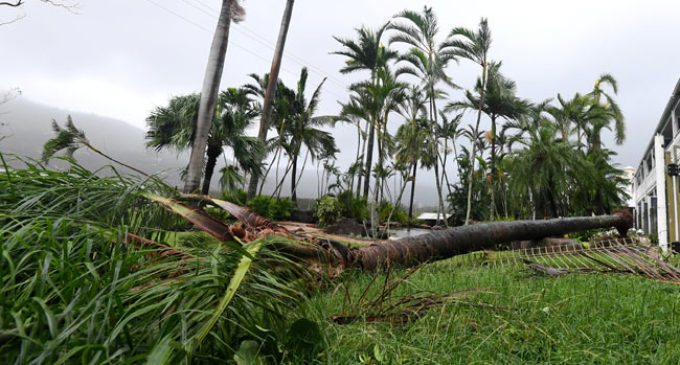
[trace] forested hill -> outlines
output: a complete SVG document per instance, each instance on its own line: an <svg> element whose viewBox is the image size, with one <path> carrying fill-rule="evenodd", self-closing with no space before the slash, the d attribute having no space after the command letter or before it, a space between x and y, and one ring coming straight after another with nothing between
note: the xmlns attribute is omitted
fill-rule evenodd
<svg viewBox="0 0 680 365"><path fill-rule="evenodd" d="M84 132L92 144L107 154L149 173L162 173L169 183L178 184L178 170L184 166L186 159L177 157L177 153L169 151L157 152L153 149L146 149L144 138L145 132L123 121L92 114L69 111L32 102L24 98L17 98L0 106L0 136L5 136L0 142L0 152L11 153L34 158L40 158L44 143L55 135L51 126L52 120L56 120L60 125L64 125L67 115L71 115L75 125ZM81 164L91 169L96 169L109 164L107 160L83 148L75 153L74 157ZM51 165L60 166L59 161L51 161ZM132 172L121 168L126 173Z"/></svg>
<svg viewBox="0 0 680 365"><path fill-rule="evenodd" d="M120 120L88 113L70 111L33 102L21 97L0 105L0 153L11 153L34 158L40 158L44 143L55 136L51 126L53 118L63 127L67 116L71 115L76 127L84 131L87 137L93 145L112 157L138 168L148 173L159 173L170 185L181 186L179 171L187 165L188 153L177 154L174 150L157 152L152 148L145 148L145 131ZM316 198L318 194L317 183L319 179L315 166L308 166L298 188L298 196ZM415 192L419 197L415 207L433 206L436 202L436 194L433 182L421 177ZM74 156L77 162L90 169L95 170L113 163L82 147ZM275 169L273 169L265 184L264 193L270 193L275 185ZM212 181L212 189L219 190L219 173L216 173ZM64 162L57 160L50 160L50 166L59 167L64 166ZM290 194L287 180L283 192L284 197ZM224 166L224 160L219 158L216 172ZM117 167L122 173L134 173L122 167ZM390 179L390 188L396 191L394 181ZM421 176L428 176L427 171ZM284 167L280 171L282 177ZM409 196L405 193L404 200Z"/></svg>

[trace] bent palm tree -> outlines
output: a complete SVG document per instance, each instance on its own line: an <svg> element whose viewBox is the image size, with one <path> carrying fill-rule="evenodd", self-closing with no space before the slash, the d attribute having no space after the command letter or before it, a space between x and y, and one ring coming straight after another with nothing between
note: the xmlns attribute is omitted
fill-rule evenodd
<svg viewBox="0 0 680 365"><path fill-rule="evenodd" d="M267 137L267 133L270 127L271 122L270 118L274 101L276 97L278 77L281 64L281 60L284 49L293 9L294 4L294 0L287 0L283 15L278 38L272 62L270 74L271 76L267 83L266 90L264 97L258 136L258 138L262 144L265 144ZM252 175L248 190L248 197L251 198L255 196L257 189L259 175Z"/></svg>
<svg viewBox="0 0 680 365"><path fill-rule="evenodd" d="M42 160L47 162L57 153L64 150L67 158L73 159L73 154L81 147L85 147L107 159L147 177L150 175L136 168L111 157L92 145L87 138L84 132L76 127L70 115L68 115L64 128L60 127L54 119L52 122L52 128L56 136L45 143L43 147Z"/></svg>

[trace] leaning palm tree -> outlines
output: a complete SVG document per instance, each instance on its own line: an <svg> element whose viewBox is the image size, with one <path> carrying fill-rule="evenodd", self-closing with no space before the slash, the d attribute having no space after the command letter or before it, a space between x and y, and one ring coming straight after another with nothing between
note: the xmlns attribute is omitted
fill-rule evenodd
<svg viewBox="0 0 680 365"><path fill-rule="evenodd" d="M594 104L606 110L607 118L593 118L597 121L594 123L591 143L592 149L596 151L601 149L601 129L606 128L611 129L610 124L614 122L615 141L618 145L622 144L625 138L625 126L623 114L620 108L612 96L601 87L609 84L614 94L617 94L618 88L616 80L609 74L603 74L596 80L594 88L588 95L592 98ZM604 101L600 100L604 97Z"/></svg>
<svg viewBox="0 0 680 365"><path fill-rule="evenodd" d="M437 87L438 82L444 82L450 86L456 86L446 74L445 69L449 62L455 59L455 54L437 43L437 38L439 31L438 20L431 7L424 6L422 13L406 10L394 16L395 21L389 27L397 32L390 38L390 44L399 43L407 44L410 48L407 54L400 57L400 61L407 64L398 70L397 74L406 73L414 75L421 80L429 100L429 118L432 124L430 138L434 138L434 126L437 122L437 112L436 99L443 94ZM434 166L438 196L438 213L443 213L444 207L441 186L439 182L439 151L437 147L432 151L438 156ZM436 141L432 140L431 144L436 145ZM444 224L448 225L445 219Z"/></svg>
<svg viewBox="0 0 680 365"><path fill-rule="evenodd" d="M287 0L283 15L278 38L271 67L271 77L268 81L263 102L258 138L263 145L267 139L267 133L270 127L271 122L270 118L274 102L276 98L278 75L280 70L281 62L291 18L294 4L294 0ZM257 189L259 175L253 175L250 180L248 191L249 198L255 197Z"/></svg>
<svg viewBox="0 0 680 365"><path fill-rule="evenodd" d="M142 175L148 177L148 174L134 167L120 161L104 153L90 143L86 136L84 131L77 128L74 123L70 115L68 114L64 129L54 120L52 120L52 128L55 134L55 137L47 141L43 147L42 160L48 163L53 156L63 150L67 158L72 159L75 152L81 147L85 147L103 157L115 163L125 167Z"/></svg>
<svg viewBox="0 0 680 365"><path fill-rule="evenodd" d="M249 99L245 89L228 89L219 96L209 131L205 156L205 176L201 190L202 194L208 194L213 173L218 159L223 153L225 146L231 147L234 152L234 156L242 170L253 175L259 174L260 167L251 160L254 153L261 153L262 147L255 138L246 136L245 131L252 119L258 115ZM157 149L172 148L180 151L190 147L196 132L196 126L195 121L198 114L200 99L199 94L193 94L173 98L167 107L157 107L147 119L149 130L146 137L148 141L146 145ZM234 171L228 169L224 171Z"/></svg>
<svg viewBox="0 0 680 365"><path fill-rule="evenodd" d="M377 88L379 70L387 66L388 61L397 57L397 53L383 46L381 40L389 24L386 24L374 31L364 27L356 29L358 36L358 41L349 38L333 37L342 45L343 49L332 53L347 57L346 65L339 71L344 74L361 71L369 71L370 75L370 83ZM363 192L364 198L368 198L370 186L370 177L372 169L375 134L375 120L371 119L367 121L369 125L368 142L366 148L364 172L364 185Z"/></svg>
<svg viewBox="0 0 680 365"><path fill-rule="evenodd" d="M488 55L492 40L487 20L483 17L480 22L479 30L475 31L464 28L454 28L451 32L447 41L442 44L441 48L459 57L468 59L482 66L481 85L477 119L475 127L475 131L479 131L479 128L484 101L488 66ZM476 148L473 144L471 166L468 176L468 193L466 213L465 225L469 224L471 207L472 191L472 180L474 172Z"/></svg>
<svg viewBox="0 0 680 365"><path fill-rule="evenodd" d="M204 165L204 156L209 136L218 96L227 49L229 32L231 21L238 22L242 20L245 13L238 0L223 0L221 9L213 39L206 68L199 105L194 137L191 143L191 152L184 189L184 193L191 193L196 191L200 184L201 176Z"/></svg>

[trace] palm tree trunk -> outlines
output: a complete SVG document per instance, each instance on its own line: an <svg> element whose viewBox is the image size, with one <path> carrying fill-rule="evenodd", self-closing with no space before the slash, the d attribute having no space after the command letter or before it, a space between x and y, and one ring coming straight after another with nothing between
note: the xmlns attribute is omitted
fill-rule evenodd
<svg viewBox="0 0 680 365"><path fill-rule="evenodd" d="M113 162L125 167L142 175L146 177L150 177L150 175L145 172L125 163L122 162L109 156L102 152L100 150L88 143L84 143L85 146L94 152L107 159Z"/></svg>
<svg viewBox="0 0 680 365"><path fill-rule="evenodd" d="M196 133L193 141L188 170L187 177L184 188L184 193L194 193L198 188L200 183L209 132L214 114L226 55L231 18L232 8L232 0L223 0L220 14L210 50L209 56L202 88L196 127Z"/></svg>
<svg viewBox="0 0 680 365"><path fill-rule="evenodd" d="M496 139L496 116L491 115L491 163L490 196L490 220L494 220L495 216L496 209L495 196L495 184L496 165L495 167L496 159L496 153L495 149Z"/></svg>
<svg viewBox="0 0 680 365"><path fill-rule="evenodd" d="M620 234L625 234L632 222L627 216L617 214L613 215L579 217L534 221L495 222L456 227L414 237L409 237L387 242L381 242L358 248L335 250L333 257L340 257L345 267L356 267L366 270L376 270L384 267L389 264L394 265L415 266L429 261L440 260L475 251L492 248L499 244L519 240L535 240L553 236L599 228L616 227Z"/></svg>
<svg viewBox="0 0 680 365"><path fill-rule="evenodd" d="M434 165L436 180L436 186L438 197L438 212L437 217L436 224L438 224L440 220L440 215L444 217L443 220L445 226L448 227L448 221L446 218L443 200L441 184L439 180L439 168L440 156L438 146L438 138L435 133L433 127L431 127L431 134L434 139L433 141L435 150L435 161ZM430 117L434 124L438 124L437 112L434 85L430 85ZM430 58L432 57L430 54Z"/></svg>
<svg viewBox="0 0 680 365"><path fill-rule="evenodd" d="M257 195L261 195L262 193L263 187L270 172L274 164L274 162L279 154L281 150L281 149L280 145L275 152L275 153L265 173L262 178L262 181L260 182L258 190Z"/></svg>
<svg viewBox="0 0 680 365"><path fill-rule="evenodd" d="M389 235L390 224L393 214L399 206L401 202L402 197L407 185L408 176L408 172L403 180L403 181L399 194L397 198L394 202L387 219L386 226L386 231Z"/></svg>
<svg viewBox="0 0 680 365"><path fill-rule="evenodd" d="M362 139L363 143L361 143L361 151L360 165L358 173L356 192L356 196L359 197L362 191L362 179L364 172L364 164L366 153L366 146L367 142L365 137L360 139ZM364 129L364 136L368 131L369 124L367 120L366 125L366 129ZM360 132L357 133L361 134Z"/></svg>
<svg viewBox="0 0 680 365"><path fill-rule="evenodd" d="M294 0L287 0L282 19L278 38L272 62L269 80L263 103L263 107L258 134L258 139L264 144L266 141L270 120L273 101L276 94L276 90L283 52L292 15ZM251 178L248 193L248 198L251 199L255 194L258 182L258 177L254 174Z"/></svg>
<svg viewBox="0 0 680 365"><path fill-rule="evenodd" d="M477 149L477 145L476 141L473 141L472 151L470 159L471 159L470 164L471 164L469 173L468 174L468 181L467 204L466 212L465 225L468 225L470 221L472 197L472 192L473 178L475 167L475 162ZM486 60L484 60L483 67L482 82L480 94L480 100L479 102L477 119L473 138L477 138L476 137L479 131L479 128L484 101L485 94L487 67Z"/></svg>
<svg viewBox="0 0 680 365"><path fill-rule="evenodd" d="M205 168L205 174L202 188L201 193L204 195L209 195L209 190L217 159L222 153L222 147L217 144L209 144L207 150L207 160Z"/></svg>
<svg viewBox="0 0 680 365"><path fill-rule="evenodd" d="M408 214L409 220L413 220L413 208L414 196L416 180L417 168L417 163L418 161L416 160L413 165L413 171L412 176L413 178L411 186L410 198L409 207L409 212Z"/></svg>
<svg viewBox="0 0 680 365"><path fill-rule="evenodd" d="M366 147L366 158L364 176L364 186L363 197L368 200L368 196L370 187L370 178L372 163L373 151L373 147L375 136L375 126L369 123L369 127L370 129L368 139L368 143Z"/></svg>
<svg viewBox="0 0 680 365"><path fill-rule="evenodd" d="M301 180L305 170L308 159L310 154L310 150L308 149L307 149L304 160L303 159L303 164L300 170L299 176L296 181L295 185L296 189L298 185L299 187L300 180Z"/></svg>
<svg viewBox="0 0 680 365"><path fill-rule="evenodd" d="M291 184L291 200L295 202L296 200L296 181L297 163L299 150L297 154L296 152L293 157L292 165Z"/></svg>

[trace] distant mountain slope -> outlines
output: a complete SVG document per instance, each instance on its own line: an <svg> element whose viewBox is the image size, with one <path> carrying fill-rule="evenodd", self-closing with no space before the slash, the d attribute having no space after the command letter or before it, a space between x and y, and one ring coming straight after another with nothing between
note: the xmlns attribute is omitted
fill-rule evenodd
<svg viewBox="0 0 680 365"><path fill-rule="evenodd" d="M88 113L74 112L33 102L22 97L0 105L0 153L12 153L33 158L40 158L44 143L55 135L50 125L53 119L63 126L69 113L78 128L83 130L92 144L110 156L148 173L161 175L167 183L176 186L182 185L178 172L188 164L188 153L177 154L171 151L156 152L153 148L147 149L145 145L145 131L119 120ZM316 198L318 194L318 184L320 177L315 166L309 163L298 186L298 196ZM416 208L436 204L436 193L433 182L423 178L433 174L423 172L416 188ZM77 162L90 169L95 170L113 163L84 148L77 151L74 156ZM275 189L276 167L270 173L263 190L266 195ZM224 160L220 157L211 186L214 191L219 190L219 172L224 165ZM290 176L283 185L282 196L290 195ZM60 168L66 165L61 161L52 159L50 166ZM345 143L342 132L337 132L341 149ZM394 195L398 189L390 179L389 185ZM116 165L120 172L131 174L134 172ZM283 176L284 162L278 175ZM403 202L406 203L409 194L405 194ZM340 154L339 158L346 157Z"/></svg>
<svg viewBox="0 0 680 365"><path fill-rule="evenodd" d="M55 135L50 125L53 119L63 126L66 120L67 115L71 115L76 126L84 131L91 143L105 153L149 173L160 173L172 184L179 184L178 171L185 166L186 158L173 152L165 151L159 152L145 147L144 131L122 121L92 114L69 111L32 102L21 97L0 106L0 136L5 136L0 142L0 152L11 153L34 158L40 158L44 143ZM112 163L84 148L76 152L74 156L78 162L91 169L96 169ZM59 167L59 161L49 163ZM121 167L122 172L133 173Z"/></svg>

